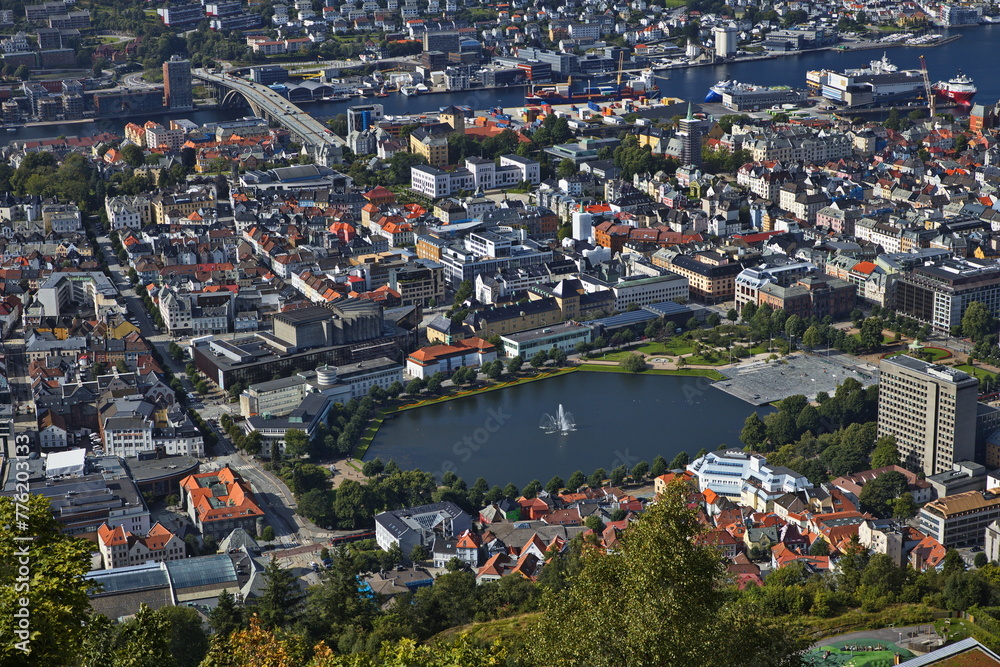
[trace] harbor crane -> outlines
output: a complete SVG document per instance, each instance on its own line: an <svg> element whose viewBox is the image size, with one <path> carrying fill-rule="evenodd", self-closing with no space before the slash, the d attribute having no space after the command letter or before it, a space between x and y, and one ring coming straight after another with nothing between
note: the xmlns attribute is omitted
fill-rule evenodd
<svg viewBox="0 0 1000 667"><path fill-rule="evenodd" d="M922 54L919 58L921 66L926 98L927 98L930 117L933 121L936 115L936 102L934 93L931 86L929 75L925 58Z"/></svg>

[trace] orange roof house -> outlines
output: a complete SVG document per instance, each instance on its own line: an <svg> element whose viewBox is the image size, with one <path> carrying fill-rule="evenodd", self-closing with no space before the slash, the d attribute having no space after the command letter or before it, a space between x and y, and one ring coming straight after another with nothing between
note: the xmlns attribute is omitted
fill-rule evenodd
<svg viewBox="0 0 1000 667"><path fill-rule="evenodd" d="M186 547L184 542L160 523L156 523L145 536L138 536L120 526L112 527L105 523L98 528L98 546L106 569L110 569L143 564L149 562L160 562L186 558Z"/></svg>
<svg viewBox="0 0 1000 667"><path fill-rule="evenodd" d="M251 534L257 534L256 519L264 515L251 493L249 484L227 466L216 472L189 475L182 480L180 485L184 496L184 504L190 518L203 535L212 535L220 540L239 526Z"/></svg>
<svg viewBox="0 0 1000 667"><path fill-rule="evenodd" d="M495 346L484 339L477 337L472 337L449 344L442 344L426 346L408 354L406 365L406 373L421 378L431 376L438 372L450 373L461 367L478 367L485 363L495 360L497 355Z"/></svg>
<svg viewBox="0 0 1000 667"><path fill-rule="evenodd" d="M379 206L385 204L396 204L396 197L395 193L380 185L362 195L368 202L376 206Z"/></svg>

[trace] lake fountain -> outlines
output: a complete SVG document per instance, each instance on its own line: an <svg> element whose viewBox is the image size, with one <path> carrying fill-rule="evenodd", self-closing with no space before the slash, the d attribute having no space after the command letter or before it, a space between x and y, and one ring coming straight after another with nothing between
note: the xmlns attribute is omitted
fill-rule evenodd
<svg viewBox="0 0 1000 667"><path fill-rule="evenodd" d="M540 426L546 433L557 433L566 434L575 430L575 420L571 412L565 411L562 404L559 403L555 416L545 413L541 419Z"/></svg>

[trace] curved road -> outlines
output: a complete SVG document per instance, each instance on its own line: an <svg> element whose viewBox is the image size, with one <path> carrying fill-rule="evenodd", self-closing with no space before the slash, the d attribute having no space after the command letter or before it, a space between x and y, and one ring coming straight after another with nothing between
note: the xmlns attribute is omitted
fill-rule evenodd
<svg viewBox="0 0 1000 667"><path fill-rule="evenodd" d="M203 69L196 69L191 71L193 77L223 86L241 93L253 106L264 111L278 122L300 138L302 143L315 148L325 145L337 146L342 142L320 122L288 100L267 87L227 74L212 74Z"/></svg>

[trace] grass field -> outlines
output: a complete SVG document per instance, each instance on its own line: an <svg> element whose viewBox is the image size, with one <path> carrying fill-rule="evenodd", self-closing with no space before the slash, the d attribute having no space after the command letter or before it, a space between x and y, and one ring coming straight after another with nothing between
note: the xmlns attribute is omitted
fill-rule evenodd
<svg viewBox="0 0 1000 667"><path fill-rule="evenodd" d="M923 353L932 355L929 361L936 362L952 357L950 352L942 348L932 347L922 347ZM886 359L898 355L910 354L910 350L900 350L886 355Z"/></svg>
<svg viewBox="0 0 1000 667"><path fill-rule="evenodd" d="M641 373L645 375L663 375L676 376L699 377L706 377L713 380L722 380L726 378L719 372L712 369L699 369L689 368L687 369L673 370L647 369ZM626 373L617 366L610 366L591 364L582 364L577 368L581 371L608 372L617 373Z"/></svg>
<svg viewBox="0 0 1000 667"><path fill-rule="evenodd" d="M701 355L692 355L685 358L687 364L696 365L700 365L719 366L729 364L729 359L728 355L714 358L710 360Z"/></svg>
<svg viewBox="0 0 1000 667"><path fill-rule="evenodd" d="M650 356L675 356L687 354L691 354L694 350L693 344L685 340L673 339L664 343L655 342L646 344L639 347L636 350Z"/></svg>

